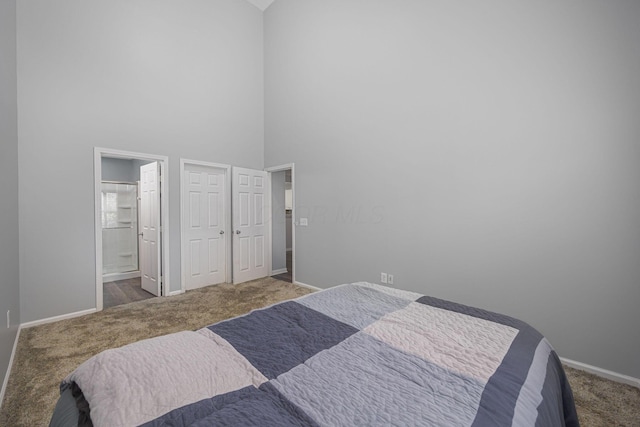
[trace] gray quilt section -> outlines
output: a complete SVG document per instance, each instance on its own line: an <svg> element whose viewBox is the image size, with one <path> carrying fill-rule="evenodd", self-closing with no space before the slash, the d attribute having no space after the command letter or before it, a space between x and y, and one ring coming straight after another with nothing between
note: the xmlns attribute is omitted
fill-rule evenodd
<svg viewBox="0 0 640 427"><path fill-rule="evenodd" d="M336 346L320 353L301 365L273 380L272 384L285 396L312 417L319 425L330 426L451 426L468 426L473 422L484 386L473 379L454 374L422 359L396 350L364 333L357 333Z"/></svg>
<svg viewBox="0 0 640 427"><path fill-rule="evenodd" d="M552 349L547 340L543 338L536 349L533 360L523 387L522 387L515 406L513 420L513 426L526 426L528 421L537 417L537 409L542 401L542 391L544 384L549 356Z"/></svg>

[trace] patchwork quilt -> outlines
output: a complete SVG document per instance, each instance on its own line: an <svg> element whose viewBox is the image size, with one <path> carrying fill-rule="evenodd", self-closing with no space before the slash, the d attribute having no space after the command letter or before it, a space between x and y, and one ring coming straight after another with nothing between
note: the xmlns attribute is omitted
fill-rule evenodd
<svg viewBox="0 0 640 427"><path fill-rule="evenodd" d="M90 407L90 418L95 426L294 426L578 426L572 394L557 355L544 337L524 322L495 313L413 293L366 283L356 283L337 287L278 304L192 332L187 331L146 340L96 355L81 365L63 381L63 386L78 385Z"/></svg>

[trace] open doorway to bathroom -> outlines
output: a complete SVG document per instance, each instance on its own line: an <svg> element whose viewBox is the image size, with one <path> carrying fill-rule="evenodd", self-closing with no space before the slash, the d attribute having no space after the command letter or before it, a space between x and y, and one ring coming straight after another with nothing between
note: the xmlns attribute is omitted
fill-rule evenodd
<svg viewBox="0 0 640 427"><path fill-rule="evenodd" d="M144 300L156 296L142 288L139 253L140 239L142 234L139 227L140 221L140 166L152 162L136 159L102 157L101 195L102 205L102 267L103 289L103 309L132 302Z"/></svg>
<svg viewBox="0 0 640 427"><path fill-rule="evenodd" d="M168 223L166 184L166 179L160 179L165 175L167 161L166 157L96 148L94 165L96 194L95 208L96 214L96 306L98 310L166 294L167 284L162 282L166 271L166 252L162 249L168 246L168 238L162 225Z"/></svg>

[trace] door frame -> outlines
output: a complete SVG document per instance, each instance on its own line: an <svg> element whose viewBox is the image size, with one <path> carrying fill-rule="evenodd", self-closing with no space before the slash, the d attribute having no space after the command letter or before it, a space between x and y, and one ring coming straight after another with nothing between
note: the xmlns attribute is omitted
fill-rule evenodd
<svg viewBox="0 0 640 427"><path fill-rule="evenodd" d="M292 163L285 164L267 168L265 170L268 174L268 200L272 201L272 173L291 170L292 207L291 220L292 254L292 283L296 284L296 267L295 269L296 239L295 233L296 227L296 201L295 178L295 164ZM271 225L268 230L269 240L269 278L272 274L272 248L273 218L273 213L274 205L269 210L269 219Z"/></svg>
<svg viewBox="0 0 640 427"><path fill-rule="evenodd" d="M226 203L224 231L227 237L225 244L225 255L226 259L225 266L225 283L232 283L232 251L231 216L232 212L231 201L231 165L180 158L180 217L181 263L181 289L180 293L186 292L187 256L187 251L185 250L186 240L186 235L184 232L184 228L186 220L185 207L186 198L184 192L184 175L187 165L202 166L224 170L225 180L225 205Z"/></svg>
<svg viewBox="0 0 640 427"><path fill-rule="evenodd" d="M159 162L161 178L160 184L161 202L161 240L160 244L161 256L161 296L173 295L169 292L170 284L169 221L169 183L168 166L169 160L168 156L141 153L98 147L94 147L94 215L95 243L95 260L96 276L95 280L96 294L96 311L103 311L103 288L102 269L103 265L102 240L102 221L101 217L102 207L101 192L102 170L102 157L154 161Z"/></svg>

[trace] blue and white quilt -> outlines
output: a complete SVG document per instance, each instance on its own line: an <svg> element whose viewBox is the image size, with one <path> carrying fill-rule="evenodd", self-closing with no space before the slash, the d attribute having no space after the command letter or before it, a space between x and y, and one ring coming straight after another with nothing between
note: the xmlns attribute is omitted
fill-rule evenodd
<svg viewBox="0 0 640 427"><path fill-rule="evenodd" d="M97 426L325 426L578 426L572 394L558 357L546 339L529 325L510 317L422 295L366 283L358 283L340 286L261 309L193 332L179 332L103 352L87 361L65 379L65 383L77 383L89 404L91 420Z"/></svg>

